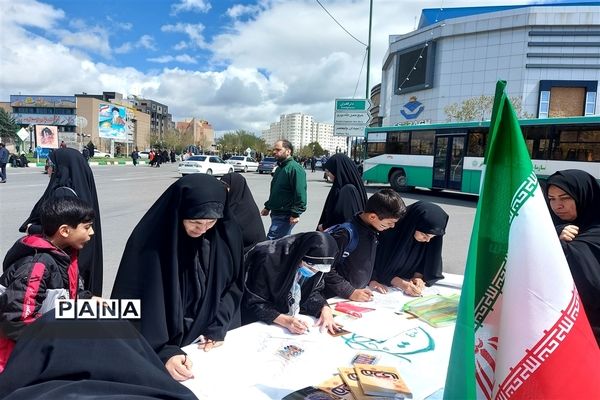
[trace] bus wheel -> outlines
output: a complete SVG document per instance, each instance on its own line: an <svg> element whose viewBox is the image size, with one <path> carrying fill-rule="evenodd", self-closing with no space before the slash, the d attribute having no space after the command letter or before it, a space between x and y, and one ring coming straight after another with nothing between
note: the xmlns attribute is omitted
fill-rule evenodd
<svg viewBox="0 0 600 400"><path fill-rule="evenodd" d="M413 190L415 186L407 186L407 178L405 172L402 170L398 170L393 172L389 179L390 184L393 189L398 192L407 192Z"/></svg>

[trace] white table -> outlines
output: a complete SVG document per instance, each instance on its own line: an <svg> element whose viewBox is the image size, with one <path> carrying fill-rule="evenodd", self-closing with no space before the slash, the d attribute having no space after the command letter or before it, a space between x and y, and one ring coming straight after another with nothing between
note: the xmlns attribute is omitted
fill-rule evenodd
<svg viewBox="0 0 600 400"><path fill-rule="evenodd" d="M408 315L398 315L393 312L400 310L404 303L414 299L394 290L386 295L377 295L374 303L355 303L369 307L375 306L376 310L363 315L362 320L372 325L382 320L389 321L388 328L395 332L401 327L408 330L382 343L369 340L367 346L385 351L379 352L363 347L363 343L352 339L352 335L333 337L314 328L306 335L292 335L279 326L254 323L228 332L224 345L207 352L197 349L195 344L184 348L193 362L194 378L183 383L201 399L280 399L293 391L307 386L319 384L337 373L337 367L351 366L351 359L359 352L379 355L378 364L396 366L413 393L413 399L425 399L444 386L454 329L454 325L442 328L433 328L417 319L407 319ZM301 355L289 362L277 354L279 348L293 343L305 350ZM454 288L434 286L432 293L448 294L459 292ZM417 354L404 354L417 350Z"/></svg>

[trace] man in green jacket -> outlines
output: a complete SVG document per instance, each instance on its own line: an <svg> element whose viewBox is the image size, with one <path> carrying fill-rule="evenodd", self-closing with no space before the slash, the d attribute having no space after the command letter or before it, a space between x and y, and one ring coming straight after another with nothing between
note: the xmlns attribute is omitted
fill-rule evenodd
<svg viewBox="0 0 600 400"><path fill-rule="evenodd" d="M292 158L293 150L292 144L287 140L280 140L275 143L273 151L274 156L278 162L278 167L275 172L271 183L269 199L265 203L265 207L261 212L261 216L266 216L271 215L271 225L267 234L267 238L271 240L283 237L290 234L294 225L298 223L300 215L306 210L307 192L306 174L303 168Z"/></svg>

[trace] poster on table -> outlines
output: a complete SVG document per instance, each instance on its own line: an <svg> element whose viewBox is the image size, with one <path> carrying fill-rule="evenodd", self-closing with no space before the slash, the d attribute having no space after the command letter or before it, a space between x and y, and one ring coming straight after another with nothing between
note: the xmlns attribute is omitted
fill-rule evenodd
<svg viewBox="0 0 600 400"><path fill-rule="evenodd" d="M99 137L109 139L113 139L119 141L124 141L127 139L126 118L126 108L117 106L113 104L99 104Z"/></svg>
<svg viewBox="0 0 600 400"><path fill-rule="evenodd" d="M36 136L37 146L43 148L58 148L58 126L42 125L36 125L35 129L36 131Z"/></svg>

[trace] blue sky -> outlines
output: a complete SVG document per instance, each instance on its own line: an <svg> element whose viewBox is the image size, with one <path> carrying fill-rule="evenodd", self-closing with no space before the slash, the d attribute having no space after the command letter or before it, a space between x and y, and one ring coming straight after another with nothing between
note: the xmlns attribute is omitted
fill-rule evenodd
<svg viewBox="0 0 600 400"><path fill-rule="evenodd" d="M332 122L334 98L365 96L364 47L341 30L314 0L103 0L0 0L0 101L7 101L10 93L66 95L112 91L149 97L167 104L175 119L194 117L207 119L217 131L244 129L259 133L283 113L302 112L312 114L319 122ZM380 82L381 65L390 35L404 34L413 30L422 8L525 4L523 0L486 1L454 0L374 0L370 86ZM344 27L363 42L367 41L369 0L319 0Z"/></svg>

